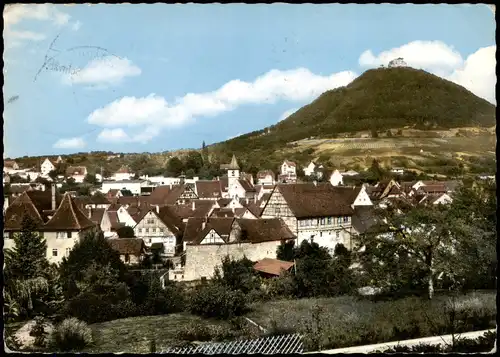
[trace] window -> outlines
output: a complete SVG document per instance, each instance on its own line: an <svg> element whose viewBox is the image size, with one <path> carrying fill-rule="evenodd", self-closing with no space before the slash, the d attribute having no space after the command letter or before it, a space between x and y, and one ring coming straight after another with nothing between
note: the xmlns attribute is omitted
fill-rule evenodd
<svg viewBox="0 0 500 357"><path fill-rule="evenodd" d="M10 237L9 232L5 232L3 233L4 239L9 239Z"/></svg>
<svg viewBox="0 0 500 357"><path fill-rule="evenodd" d="M66 232L56 232L56 238L60 239L65 238L66 238Z"/></svg>
<svg viewBox="0 0 500 357"><path fill-rule="evenodd" d="M151 243L152 241L152 239L148 239L148 243Z"/></svg>
<svg viewBox="0 0 500 357"><path fill-rule="evenodd" d="M67 232L67 238L72 238L72 232Z"/></svg>
<svg viewBox="0 0 500 357"><path fill-rule="evenodd" d="M154 224L154 219L147 219L147 224Z"/></svg>
<svg viewBox="0 0 500 357"><path fill-rule="evenodd" d="M336 237L337 239L340 238L340 231L336 231Z"/></svg>
<svg viewBox="0 0 500 357"><path fill-rule="evenodd" d="M326 219L325 218L321 218L321 225L325 225L326 221Z"/></svg>
<svg viewBox="0 0 500 357"><path fill-rule="evenodd" d="M142 232L142 228L138 228L138 233L141 234Z"/></svg>
<svg viewBox="0 0 500 357"><path fill-rule="evenodd" d="M159 228L159 230L162 234L164 232L164 228Z"/></svg>
<svg viewBox="0 0 500 357"><path fill-rule="evenodd" d="M152 232L155 233L156 233L156 228L152 228Z"/></svg>
<svg viewBox="0 0 500 357"><path fill-rule="evenodd" d="M327 224L330 225L332 224L332 217L328 217L327 220Z"/></svg>
<svg viewBox="0 0 500 357"><path fill-rule="evenodd" d="M323 233L324 232L320 232L320 237L322 237Z"/></svg>
<svg viewBox="0 0 500 357"><path fill-rule="evenodd" d="M342 217L337 217L337 224L340 225L342 221Z"/></svg>
<svg viewBox="0 0 500 357"><path fill-rule="evenodd" d="M52 255L53 257L57 257L58 255L58 250L56 249L52 249Z"/></svg>
<svg viewBox="0 0 500 357"><path fill-rule="evenodd" d="M130 262L130 258L129 254L125 254L125 262L128 262L126 263Z"/></svg>
<svg viewBox="0 0 500 357"><path fill-rule="evenodd" d="M343 221L344 223L348 223L349 222L349 218L350 217L347 216L343 217Z"/></svg>
<svg viewBox="0 0 500 357"><path fill-rule="evenodd" d="M145 233L149 233L149 228L145 228Z"/></svg>
<svg viewBox="0 0 500 357"><path fill-rule="evenodd" d="M66 256L69 256L71 249L72 248L66 248Z"/></svg>

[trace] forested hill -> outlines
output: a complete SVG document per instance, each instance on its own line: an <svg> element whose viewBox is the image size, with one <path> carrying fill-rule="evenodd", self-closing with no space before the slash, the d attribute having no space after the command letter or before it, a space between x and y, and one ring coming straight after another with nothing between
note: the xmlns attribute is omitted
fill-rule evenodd
<svg viewBox="0 0 500 357"><path fill-rule="evenodd" d="M245 154L250 150L265 154L272 154L290 142L312 137L334 137L339 134L362 131L383 130L408 126L417 129L444 129L462 127L490 127L495 125L496 107L459 85L424 71L406 67L384 68L368 70L347 86L325 92L311 103L303 107L286 119L273 126L214 145L213 150Z"/></svg>

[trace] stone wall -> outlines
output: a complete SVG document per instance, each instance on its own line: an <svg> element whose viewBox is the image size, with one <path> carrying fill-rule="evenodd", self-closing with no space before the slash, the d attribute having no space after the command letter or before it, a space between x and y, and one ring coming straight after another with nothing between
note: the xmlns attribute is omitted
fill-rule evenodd
<svg viewBox="0 0 500 357"><path fill-rule="evenodd" d="M276 248L280 245L280 241L272 241L257 244L245 243L214 244L194 245L186 245L186 260L184 272L184 281L189 281L198 280L205 276L209 280L213 275L215 267L221 264L222 258L227 255L235 259L240 259L245 256L252 261L257 261L266 258L276 258Z"/></svg>

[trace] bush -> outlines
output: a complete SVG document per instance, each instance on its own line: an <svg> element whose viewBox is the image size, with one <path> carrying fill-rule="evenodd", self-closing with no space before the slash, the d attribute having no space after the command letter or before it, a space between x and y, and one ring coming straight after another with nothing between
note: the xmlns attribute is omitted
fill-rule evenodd
<svg viewBox="0 0 500 357"><path fill-rule="evenodd" d="M240 291L233 291L222 285L212 282L197 289L192 296L189 302L189 310L194 314L206 317L213 317L221 319L229 319L233 317L242 315L247 309L245 295Z"/></svg>
<svg viewBox="0 0 500 357"><path fill-rule="evenodd" d="M296 283L292 274L288 272L285 272L278 277L274 278L268 280L266 290L267 288L267 293L270 298L291 298L295 296L297 291L297 287Z"/></svg>
<svg viewBox="0 0 500 357"><path fill-rule="evenodd" d="M80 351L93 343L92 330L88 327L86 323L75 318L70 318L63 321L62 323L55 327L50 336L50 347L60 352Z"/></svg>
<svg viewBox="0 0 500 357"><path fill-rule="evenodd" d="M225 328L219 325L207 325L199 323L195 323L190 325L185 326L178 331L176 337L177 340L190 341L190 342L197 341L201 342L212 341L221 341L229 339L233 337L233 333L227 327Z"/></svg>
<svg viewBox="0 0 500 357"><path fill-rule="evenodd" d="M46 338L48 334L46 330L47 326L47 323L43 317L37 316L39 317L35 317L35 326L34 324L30 331L30 336L35 337L34 344L35 347L45 347L46 342Z"/></svg>
<svg viewBox="0 0 500 357"><path fill-rule="evenodd" d="M135 316L139 314L139 311L134 303L128 299L113 303L108 299L102 297L102 296L91 293L84 293L86 294L81 294L77 297L72 299L66 303L64 310L64 315L78 318L79 319L88 323L94 323L108 321L120 318Z"/></svg>

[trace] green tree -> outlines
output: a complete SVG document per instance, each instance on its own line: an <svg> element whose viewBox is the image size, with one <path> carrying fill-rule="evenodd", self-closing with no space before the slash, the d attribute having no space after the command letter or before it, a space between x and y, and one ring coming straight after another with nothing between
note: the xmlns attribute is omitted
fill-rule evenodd
<svg viewBox="0 0 500 357"><path fill-rule="evenodd" d="M260 285L256 274L253 269L253 263L249 259L245 257L239 260L232 259L228 256L226 256L222 259L222 263L220 267L216 267L214 274L214 282L225 286L232 290L239 290L246 294L253 290L258 289L259 285Z"/></svg>
<svg viewBox="0 0 500 357"><path fill-rule="evenodd" d="M208 148L207 148L204 140L202 143L202 157L204 166L208 166L209 164L209 157Z"/></svg>
<svg viewBox="0 0 500 357"><path fill-rule="evenodd" d="M124 264L120 259L118 252L113 249L105 238L102 233L94 233L92 232L85 235L74 247L71 251L68 257L64 257L60 265L60 279L64 295L67 299L74 297L81 292L78 286L78 283L85 280L85 271L94 264L99 267L104 267L109 266L110 271L116 272L121 282L125 278L126 268Z"/></svg>
<svg viewBox="0 0 500 357"><path fill-rule="evenodd" d="M295 244L293 240L286 242L280 242L282 243L278 246L276 254L277 254L277 259L285 261L290 261L290 262L294 261L295 252L294 247Z"/></svg>
<svg viewBox="0 0 500 357"><path fill-rule="evenodd" d="M84 182L93 185L97 185L98 182L95 174L87 174L84 179Z"/></svg>
<svg viewBox="0 0 500 357"><path fill-rule="evenodd" d="M371 133L372 138L376 138L380 137L378 135L378 133L376 129L372 129L371 132Z"/></svg>
<svg viewBox="0 0 500 357"><path fill-rule="evenodd" d="M171 158L170 158L167 164L166 172L168 176L176 177L180 176L184 169L184 165L181 160L177 157L173 157Z"/></svg>
<svg viewBox="0 0 500 357"><path fill-rule="evenodd" d="M35 308L41 304L36 304L37 300L49 293L48 277L48 272L49 264L46 257L47 246L43 237L37 233L38 228L35 221L27 215L23 215L21 229L20 233L14 235L14 247L5 251L5 268L4 272L5 284L5 291L9 300L16 303L21 313L30 315Z"/></svg>
<svg viewBox="0 0 500 357"><path fill-rule="evenodd" d="M186 174L187 176L187 171L192 170L195 174L199 172L199 171L203 166L203 160L202 156L199 152L195 151L189 151L185 159L184 168L186 170Z"/></svg>

